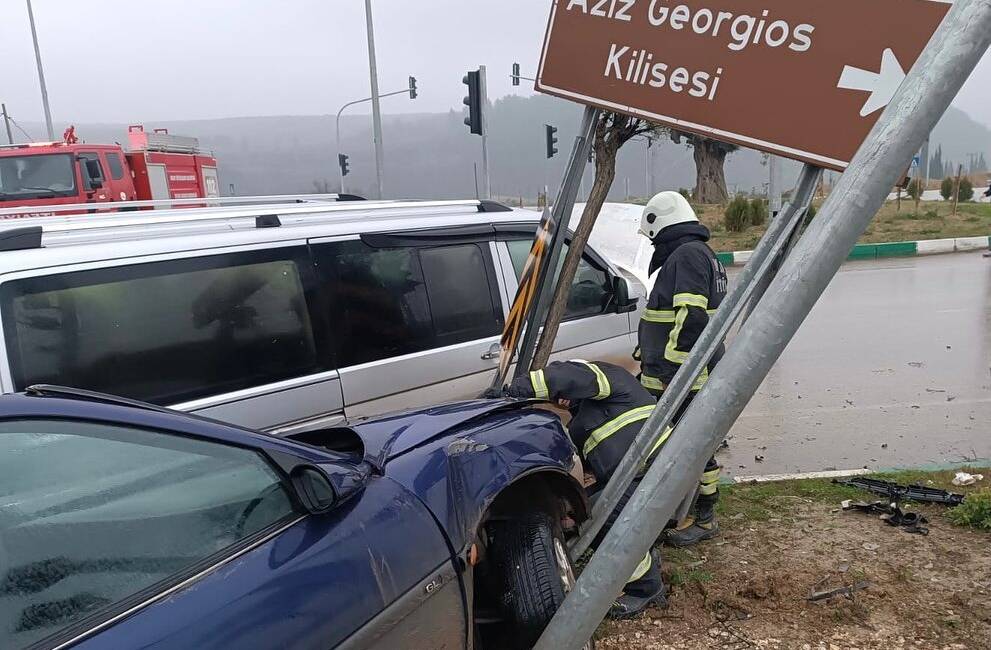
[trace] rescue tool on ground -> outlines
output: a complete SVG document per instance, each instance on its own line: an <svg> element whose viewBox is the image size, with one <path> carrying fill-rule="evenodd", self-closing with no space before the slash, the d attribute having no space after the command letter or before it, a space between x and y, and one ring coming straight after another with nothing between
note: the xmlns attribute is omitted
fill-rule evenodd
<svg viewBox="0 0 991 650"><path fill-rule="evenodd" d="M44 206L84 203L104 203L143 200L219 197L220 189L216 160L212 155L202 151L196 138L171 135L165 128L147 132L142 125L130 125L127 150L118 144L91 144L79 141L72 126L66 129L61 142L43 142L0 146L0 208L38 206L38 213L26 213L18 216L49 215Z"/></svg>

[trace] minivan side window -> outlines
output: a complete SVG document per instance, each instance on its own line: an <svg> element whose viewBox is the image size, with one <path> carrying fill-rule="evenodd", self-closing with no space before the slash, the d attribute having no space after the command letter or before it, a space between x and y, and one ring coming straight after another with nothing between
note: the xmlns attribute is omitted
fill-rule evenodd
<svg viewBox="0 0 991 650"><path fill-rule="evenodd" d="M274 249L115 267L14 280L0 286L0 301L12 374L18 391L34 383L57 383L162 404L172 404L275 382L324 370L309 312L303 278L308 266L305 248Z"/></svg>
<svg viewBox="0 0 991 650"><path fill-rule="evenodd" d="M379 248L355 240L314 245L314 256L331 304L329 323L338 346L338 367L345 367L498 335L501 330L503 317L496 293L489 277L489 264L480 245L472 243L428 248L408 247Z"/></svg>
<svg viewBox="0 0 991 650"><path fill-rule="evenodd" d="M279 474L255 451L125 426L61 420L0 421L0 458L13 459L0 474L0 545L0 648L21 648L60 632L69 636L89 630L97 623L139 603L223 559L231 546L288 522L296 515Z"/></svg>
<svg viewBox="0 0 991 650"><path fill-rule="evenodd" d="M439 345L448 345L492 336L501 333L501 326L494 316L495 306L489 287L485 261L480 248L477 244L466 244L420 250L420 256L430 304L435 335Z"/></svg>
<svg viewBox="0 0 991 650"><path fill-rule="evenodd" d="M582 255L572 284L564 319L574 319L597 315L604 312L612 296L610 281L607 273L596 265L587 255ZM506 241L517 278L521 277L533 240L525 239ZM568 250L568 243L565 243L554 275L555 285L560 273L563 262Z"/></svg>

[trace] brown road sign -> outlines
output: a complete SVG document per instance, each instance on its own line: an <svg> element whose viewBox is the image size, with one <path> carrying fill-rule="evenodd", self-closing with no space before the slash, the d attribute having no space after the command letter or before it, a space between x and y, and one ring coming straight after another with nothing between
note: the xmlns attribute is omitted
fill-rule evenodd
<svg viewBox="0 0 991 650"><path fill-rule="evenodd" d="M637 116L677 128L834 169L844 169L947 12L951 4L935 0L693 0L683 4L673 0L554 0L536 84L538 91Z"/></svg>

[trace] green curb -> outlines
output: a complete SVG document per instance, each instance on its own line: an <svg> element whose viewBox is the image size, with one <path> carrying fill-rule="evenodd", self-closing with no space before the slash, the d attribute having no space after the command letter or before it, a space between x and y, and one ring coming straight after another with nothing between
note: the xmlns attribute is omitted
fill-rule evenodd
<svg viewBox="0 0 991 650"><path fill-rule="evenodd" d="M929 240L859 244L852 249L847 260L869 260L885 258L972 251L982 249L991 249L991 236L950 238L938 240ZM753 251L717 252L718 259L725 265L734 265L739 266L745 264L750 258Z"/></svg>

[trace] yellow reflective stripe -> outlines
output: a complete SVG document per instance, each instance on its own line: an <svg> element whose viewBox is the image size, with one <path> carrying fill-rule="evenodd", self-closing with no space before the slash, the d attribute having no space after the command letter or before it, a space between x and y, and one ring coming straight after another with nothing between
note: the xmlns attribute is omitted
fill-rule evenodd
<svg viewBox="0 0 991 650"><path fill-rule="evenodd" d="M702 495L710 496L717 493L718 489L718 483L714 483L710 484L701 484L699 492Z"/></svg>
<svg viewBox="0 0 991 650"><path fill-rule="evenodd" d="M683 306L678 309L674 325L669 334L669 339L665 349L665 359L673 363L680 364L684 363L688 356L688 352L681 351L677 349L677 342L679 337L688 313L688 308Z"/></svg>
<svg viewBox="0 0 991 650"><path fill-rule="evenodd" d="M654 445L651 449L650 453L648 456L648 458L652 457L666 441L670 436L673 431L673 428L669 426L665 430L661 437Z"/></svg>
<svg viewBox="0 0 991 650"><path fill-rule="evenodd" d="M661 380L657 378L641 373L641 385L648 389L662 391L666 389L666 384Z"/></svg>
<svg viewBox="0 0 991 650"><path fill-rule="evenodd" d="M649 570L652 564L652 561L649 550L636 568L628 581L629 582L633 582L642 578Z"/></svg>
<svg viewBox="0 0 991 650"><path fill-rule="evenodd" d="M607 439L612 435L626 426L635 422L647 419L656 405L648 405L629 410L604 424L592 431L588 438L583 445L583 454L587 457L596 446Z"/></svg>
<svg viewBox="0 0 991 650"><path fill-rule="evenodd" d="M704 309L708 309L708 298L704 295L688 293L679 293L674 295L672 303L675 308L686 306L692 306Z"/></svg>
<svg viewBox="0 0 991 650"><path fill-rule="evenodd" d="M709 378L707 366L698 377L693 384L691 390L696 391L700 390L705 384Z"/></svg>
<svg viewBox="0 0 991 650"><path fill-rule="evenodd" d="M674 310L657 310L647 309L642 316L641 319L648 322L659 323L672 323L675 321L676 313Z"/></svg>
<svg viewBox="0 0 991 650"><path fill-rule="evenodd" d="M598 387L598 392L596 396L591 399L600 400L610 397L611 391L611 387L608 379L601 369L594 364L584 361L577 361L577 363L581 363L586 366L595 374Z"/></svg>
<svg viewBox="0 0 991 650"><path fill-rule="evenodd" d="M706 472L704 472L701 478L700 482L704 484L707 483L713 483L718 481L720 477L720 469L717 469Z"/></svg>
<svg viewBox="0 0 991 650"><path fill-rule="evenodd" d="M718 308L714 309L707 309L706 312L708 315L712 315L716 313L718 310Z"/></svg>
<svg viewBox="0 0 991 650"><path fill-rule="evenodd" d="M530 372L530 377L535 399L545 400L549 399L549 394L545 379L543 370Z"/></svg>

